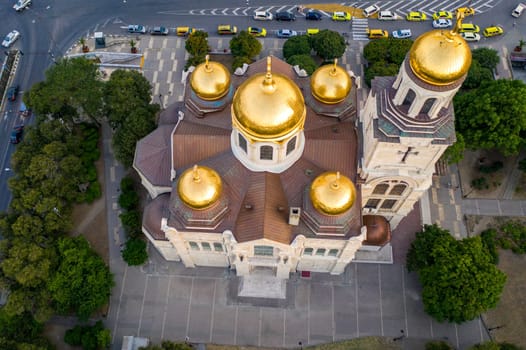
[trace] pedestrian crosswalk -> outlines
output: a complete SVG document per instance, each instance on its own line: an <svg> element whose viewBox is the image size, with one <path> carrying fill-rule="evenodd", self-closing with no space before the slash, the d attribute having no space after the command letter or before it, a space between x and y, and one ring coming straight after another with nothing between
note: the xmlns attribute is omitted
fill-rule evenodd
<svg viewBox="0 0 526 350"><path fill-rule="evenodd" d="M351 23L351 27L352 39L356 41L368 41L368 19L353 18Z"/></svg>

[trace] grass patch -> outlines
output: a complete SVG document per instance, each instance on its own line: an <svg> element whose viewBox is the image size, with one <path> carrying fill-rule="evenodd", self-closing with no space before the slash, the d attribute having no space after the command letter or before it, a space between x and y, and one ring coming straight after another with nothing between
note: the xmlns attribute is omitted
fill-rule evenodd
<svg viewBox="0 0 526 350"><path fill-rule="evenodd" d="M391 338L379 337L363 337L344 341L325 344L310 346L303 346L303 349L316 350L401 350L401 344L394 343ZM263 348L257 347L235 346L219 345L207 344L207 350L279 350L276 348Z"/></svg>

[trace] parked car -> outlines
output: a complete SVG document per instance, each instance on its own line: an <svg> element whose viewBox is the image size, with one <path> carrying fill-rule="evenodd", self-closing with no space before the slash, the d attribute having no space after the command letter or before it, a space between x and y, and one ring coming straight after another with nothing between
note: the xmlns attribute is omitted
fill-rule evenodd
<svg viewBox="0 0 526 350"><path fill-rule="evenodd" d="M19 12L23 10L30 5L31 5L32 1L30 0L18 0L13 6L14 9L18 12Z"/></svg>
<svg viewBox="0 0 526 350"><path fill-rule="evenodd" d="M450 21L453 17L451 12L447 11L438 11L434 13L432 17L433 17L433 20L442 19L450 19Z"/></svg>
<svg viewBox="0 0 526 350"><path fill-rule="evenodd" d="M150 29L150 34L153 35L168 35L169 31L168 28L161 26L157 26Z"/></svg>
<svg viewBox="0 0 526 350"><path fill-rule="evenodd" d="M265 37L267 33L266 29L265 28L253 27L249 27L247 31L248 31L248 33L256 37Z"/></svg>
<svg viewBox="0 0 526 350"><path fill-rule="evenodd" d="M193 33L195 29L190 27L185 26L183 27L177 27L176 30L176 35L179 36L187 36Z"/></svg>
<svg viewBox="0 0 526 350"><path fill-rule="evenodd" d="M253 17L254 20L260 20L265 21L274 19L273 18L273 14L267 11L256 11Z"/></svg>
<svg viewBox="0 0 526 350"><path fill-rule="evenodd" d="M2 43L2 46L6 48L8 48L20 37L20 33L16 30L14 30L7 34Z"/></svg>
<svg viewBox="0 0 526 350"><path fill-rule="evenodd" d="M516 18L520 17L522 13L526 8L526 4L522 3L519 3L513 10L511 15Z"/></svg>
<svg viewBox="0 0 526 350"><path fill-rule="evenodd" d="M372 39L384 38L388 38L388 33L386 30L378 29L370 29L368 35L369 38Z"/></svg>
<svg viewBox="0 0 526 350"><path fill-rule="evenodd" d="M23 135L24 125L16 125L18 126L14 126L10 136L10 143L13 144L18 144L21 140Z"/></svg>
<svg viewBox="0 0 526 350"><path fill-rule="evenodd" d="M462 23L460 28L459 31L460 33L467 32L473 32L478 33L480 30L479 26L475 25L471 23Z"/></svg>
<svg viewBox="0 0 526 350"><path fill-rule="evenodd" d="M146 33L146 27L141 25L129 25L128 28L128 32L131 33L138 33L142 34Z"/></svg>
<svg viewBox="0 0 526 350"><path fill-rule="evenodd" d="M478 33L472 32L463 32L459 34L467 41L473 41L477 42L480 40L480 36Z"/></svg>
<svg viewBox="0 0 526 350"><path fill-rule="evenodd" d="M401 29L399 30L393 31L392 34L393 38L401 39L410 38L412 35L412 33L410 29Z"/></svg>
<svg viewBox="0 0 526 350"><path fill-rule="evenodd" d="M504 31L502 27L498 26L491 26L484 29L483 34L486 37L491 37L500 35L504 34Z"/></svg>
<svg viewBox="0 0 526 350"><path fill-rule="evenodd" d="M19 87L18 85L14 85L14 86L9 87L7 91L6 96L9 101L15 101L17 97L19 91Z"/></svg>
<svg viewBox="0 0 526 350"><path fill-rule="evenodd" d="M276 12L275 19L278 21L295 21L295 19L296 19L294 14L286 11Z"/></svg>
<svg viewBox="0 0 526 350"><path fill-rule="evenodd" d="M322 16L323 17L321 13L317 11L313 10L309 10L306 14L305 16L306 20L322 20Z"/></svg>
<svg viewBox="0 0 526 350"><path fill-rule="evenodd" d="M237 32L237 27L232 25L218 25L217 31L219 35L235 35Z"/></svg>
<svg viewBox="0 0 526 350"><path fill-rule="evenodd" d="M379 20L395 20L396 18L396 14L391 11L380 11L378 17Z"/></svg>
<svg viewBox="0 0 526 350"><path fill-rule="evenodd" d="M277 36L280 38L289 38L295 36L297 36L297 32L293 30L287 29L280 29L279 31L278 29Z"/></svg>
<svg viewBox="0 0 526 350"><path fill-rule="evenodd" d="M364 17L369 17L375 14L380 11L380 7L376 5L371 5L363 10L363 13Z"/></svg>
<svg viewBox="0 0 526 350"><path fill-rule="evenodd" d="M412 11L408 13L406 17L406 20L411 21L423 21L427 19L427 15L425 13L418 11Z"/></svg>
<svg viewBox="0 0 526 350"><path fill-rule="evenodd" d="M341 11L337 11L333 13L332 20L335 21L350 21L351 17L350 13L348 12Z"/></svg>
<svg viewBox="0 0 526 350"><path fill-rule="evenodd" d="M308 28L306 32L308 36L312 36L318 34L320 30L319 28Z"/></svg>
<svg viewBox="0 0 526 350"><path fill-rule="evenodd" d="M432 26L433 24L433 28L448 28L452 26L452 21L448 19L439 18L439 19L434 20Z"/></svg>

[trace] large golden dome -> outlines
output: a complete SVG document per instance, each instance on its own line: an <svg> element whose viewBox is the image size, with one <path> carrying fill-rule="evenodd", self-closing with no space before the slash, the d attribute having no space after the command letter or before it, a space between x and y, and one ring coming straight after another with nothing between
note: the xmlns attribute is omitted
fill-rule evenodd
<svg viewBox="0 0 526 350"><path fill-rule="evenodd" d="M191 74L190 81L192 90L203 100L216 100L221 98L227 94L229 90L231 78L230 73L226 67L220 63L216 62L209 62L209 57L207 54L205 62L198 65Z"/></svg>
<svg viewBox="0 0 526 350"><path fill-rule="evenodd" d="M208 167L194 165L194 167L188 169L181 174L177 188L178 194L181 200L190 208L198 210L207 208L218 200L222 192L222 182L220 176L212 169Z"/></svg>
<svg viewBox="0 0 526 350"><path fill-rule="evenodd" d="M344 100L348 95L352 86L352 82L350 77L346 71L341 67L337 65L337 61L336 58L333 65L325 65L317 69L313 74L311 78L311 87L312 95L319 101L326 104L335 104Z"/></svg>
<svg viewBox="0 0 526 350"><path fill-rule="evenodd" d="M412 46L409 53L409 63L412 70L419 78L432 85L448 85L463 77L469 70L471 63L471 51L469 46L465 40L458 34L449 30L433 30L418 37Z"/></svg>
<svg viewBox="0 0 526 350"><path fill-rule="evenodd" d="M352 181L338 172L325 172L317 177L313 182L311 186L310 193L311 202L316 210L323 214L332 215L342 214L351 208L355 201L356 197L356 190Z"/></svg>
<svg viewBox="0 0 526 350"><path fill-rule="evenodd" d="M281 74L271 73L271 58L267 57L267 72L256 74L246 80L237 90L234 96L232 106L232 120L234 125L250 138L257 140L275 140L288 134L292 131L303 128L306 112L303 95L297 85L287 77Z"/></svg>

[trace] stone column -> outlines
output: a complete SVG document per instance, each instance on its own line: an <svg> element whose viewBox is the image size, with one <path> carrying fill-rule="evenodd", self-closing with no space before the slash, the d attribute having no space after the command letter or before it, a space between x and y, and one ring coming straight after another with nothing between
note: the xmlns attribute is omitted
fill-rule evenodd
<svg viewBox="0 0 526 350"><path fill-rule="evenodd" d="M291 268L291 260L288 255L280 255L280 258L277 267L276 277L280 278L281 279L288 279L290 274Z"/></svg>
<svg viewBox="0 0 526 350"><path fill-rule="evenodd" d="M365 225L361 229L361 233L359 236L351 237L347 242L341 253L339 258L331 269L330 274L334 275L338 275L344 272L345 267L354 259L356 251L362 246L362 243L366 238L367 229Z"/></svg>

